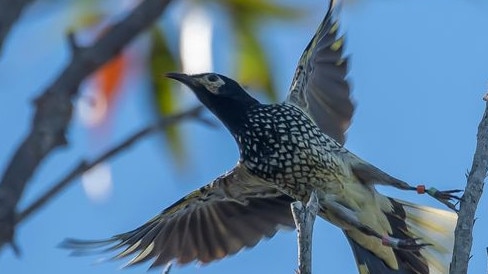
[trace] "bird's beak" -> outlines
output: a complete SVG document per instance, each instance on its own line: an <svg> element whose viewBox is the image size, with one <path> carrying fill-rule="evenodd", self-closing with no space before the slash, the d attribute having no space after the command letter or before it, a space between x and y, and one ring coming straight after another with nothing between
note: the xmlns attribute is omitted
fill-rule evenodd
<svg viewBox="0 0 488 274"><path fill-rule="evenodd" d="M192 77L189 75L182 73L166 73L166 77L176 80L184 84L190 88L195 88L198 86L198 82Z"/></svg>

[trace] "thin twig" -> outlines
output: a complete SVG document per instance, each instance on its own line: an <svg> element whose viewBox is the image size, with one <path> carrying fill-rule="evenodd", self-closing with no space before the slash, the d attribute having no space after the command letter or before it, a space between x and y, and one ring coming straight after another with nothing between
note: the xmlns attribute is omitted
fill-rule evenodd
<svg viewBox="0 0 488 274"><path fill-rule="evenodd" d="M73 110L72 101L78 94L79 85L84 79L108 61L119 54L122 49L140 33L151 25L161 14L171 0L144 0L123 19L109 28L93 45L85 47L77 47L74 37L70 38L71 47L74 51L70 62L51 85L35 100L36 110L31 126L31 130L22 142L7 166L0 182L0 248L7 243L13 243L16 219L16 208L26 186L42 161L48 155L56 148L61 147L67 144L65 134L71 119Z"/></svg>
<svg viewBox="0 0 488 274"><path fill-rule="evenodd" d="M455 241L452 260L450 268L450 274L466 274L473 240L472 232L475 220L475 214L478 203L482 194L484 183L488 170L488 103L486 103L484 113L481 121L478 127L477 142L476 150L474 156L472 167L467 180L467 185L464 194L460 203L460 207L458 215L458 220L455 232Z"/></svg>
<svg viewBox="0 0 488 274"><path fill-rule="evenodd" d="M302 202L300 201L293 202L291 205L292 213L297 229L298 237L298 267L297 274L311 274L312 264L312 243L313 227L318 210L319 206L317 197L315 191L313 191L307 204L304 206Z"/></svg>
<svg viewBox="0 0 488 274"><path fill-rule="evenodd" d="M486 255L485 260L487 260L487 267L485 273L487 273L488 274L488 248L486 248L485 251L486 251Z"/></svg>
<svg viewBox="0 0 488 274"><path fill-rule="evenodd" d="M10 31L13 25L18 19L23 11L33 0L0 0L0 57L1 55L5 39Z"/></svg>
<svg viewBox="0 0 488 274"><path fill-rule="evenodd" d="M162 118L158 123L148 126L140 130L119 144L110 149L95 159L90 162L83 160L77 166L50 189L24 210L17 215L16 224L21 222L43 206L62 190L66 188L75 179L97 165L108 160L121 152L127 149L145 136L174 124L182 121L186 119L195 118L201 119L200 115L203 108L201 105L184 112L174 115Z"/></svg>
<svg viewBox="0 0 488 274"><path fill-rule="evenodd" d="M169 274L172 268L173 264L173 262L172 264L171 262L167 264L164 269L162 273L163 274Z"/></svg>

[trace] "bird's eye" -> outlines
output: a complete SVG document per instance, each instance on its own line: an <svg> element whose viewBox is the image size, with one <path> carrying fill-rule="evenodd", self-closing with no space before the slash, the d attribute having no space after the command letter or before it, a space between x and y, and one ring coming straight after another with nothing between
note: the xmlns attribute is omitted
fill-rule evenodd
<svg viewBox="0 0 488 274"><path fill-rule="evenodd" d="M207 78L209 82L214 82L218 81L219 77L218 76L214 74L210 74Z"/></svg>

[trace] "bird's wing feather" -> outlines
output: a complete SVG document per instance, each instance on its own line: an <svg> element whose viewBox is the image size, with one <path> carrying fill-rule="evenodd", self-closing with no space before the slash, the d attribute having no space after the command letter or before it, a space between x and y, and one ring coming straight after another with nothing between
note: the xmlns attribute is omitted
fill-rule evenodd
<svg viewBox="0 0 488 274"><path fill-rule="evenodd" d="M380 244L367 246L360 244L360 242L364 242L364 238L371 237L358 233L351 233L351 231L344 231L350 243L357 262L360 273L377 273L400 274L412 273L427 274L438 274L447 273L452 254L454 235L454 231L457 219L457 215L452 212L414 204L404 201L387 197L377 194L378 200L383 200L384 211L376 214L385 214L392 231L387 233L393 237L400 239L416 239L420 242L430 244L417 251L412 251L400 249L394 249ZM392 261L392 258L381 258L380 254L389 254L383 251L387 249L392 249L396 265L395 269L388 264L387 261Z"/></svg>
<svg viewBox="0 0 488 274"><path fill-rule="evenodd" d="M314 36L304 51L298 63L294 78L291 85L289 94L285 102L291 103L296 105L309 114L318 126L328 135L340 143L344 145L345 138L344 134L350 124L354 109L354 106L350 98L350 88L346 78L348 71L347 66L348 62L346 57L343 57L343 53L344 37L337 37L338 29L338 22L334 18L334 11L338 9L333 6L331 1L329 9Z"/></svg>
<svg viewBox="0 0 488 274"><path fill-rule="evenodd" d="M110 239L98 241L88 241L69 239L64 241L62 247L74 250L75 253L83 254L92 251L108 251L126 248L114 257L119 258L135 254L135 256L127 265L136 264L154 258L153 266L163 265L173 260L183 264L196 260L205 263L233 254L245 247L251 247L255 245L264 237L271 237L282 227L294 228L294 224L290 209L291 198L254 180L242 167L238 166L228 173L218 178L211 183L189 194L172 205L148 222L132 231L114 236Z"/></svg>

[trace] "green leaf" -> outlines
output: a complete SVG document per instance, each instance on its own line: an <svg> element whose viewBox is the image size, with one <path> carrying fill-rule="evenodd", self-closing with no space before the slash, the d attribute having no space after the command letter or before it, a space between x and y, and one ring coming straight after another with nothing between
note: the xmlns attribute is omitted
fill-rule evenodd
<svg viewBox="0 0 488 274"><path fill-rule="evenodd" d="M291 20L299 18L303 14L299 7L286 6L272 1L264 0L206 0L209 1L216 2L216 3L225 7L233 14L238 14L247 16L256 19L260 18L261 19L274 19Z"/></svg>
<svg viewBox="0 0 488 274"><path fill-rule="evenodd" d="M262 44L258 38L256 28L258 30L260 21L269 20L296 20L304 14L304 10L296 7L289 6L285 6L277 2L262 0L194 0L197 2L212 2L222 6L228 12L233 24L233 32L237 41L236 58L235 63L238 65L236 69L237 73L236 77L238 81L253 88L264 92L271 100L276 101L278 97L273 78L274 74L271 71L271 67Z"/></svg>
<svg viewBox="0 0 488 274"><path fill-rule="evenodd" d="M173 83L163 75L165 72L178 71L180 67L176 58L171 53L164 35L163 36L162 30L154 26L151 32L152 47L150 54L150 64L152 87L153 101L157 111L158 116L166 116L175 112L178 108L178 99L172 88ZM177 160L177 164L181 167L184 163L185 155L185 151L181 133L177 125L166 127L163 132L168 143L171 151Z"/></svg>
<svg viewBox="0 0 488 274"><path fill-rule="evenodd" d="M236 51L237 65L237 77L238 81L253 88L264 91L268 98L276 102L278 98L277 91L273 82L273 75L264 49L258 39L250 24L246 20L236 21L235 23L238 48Z"/></svg>

